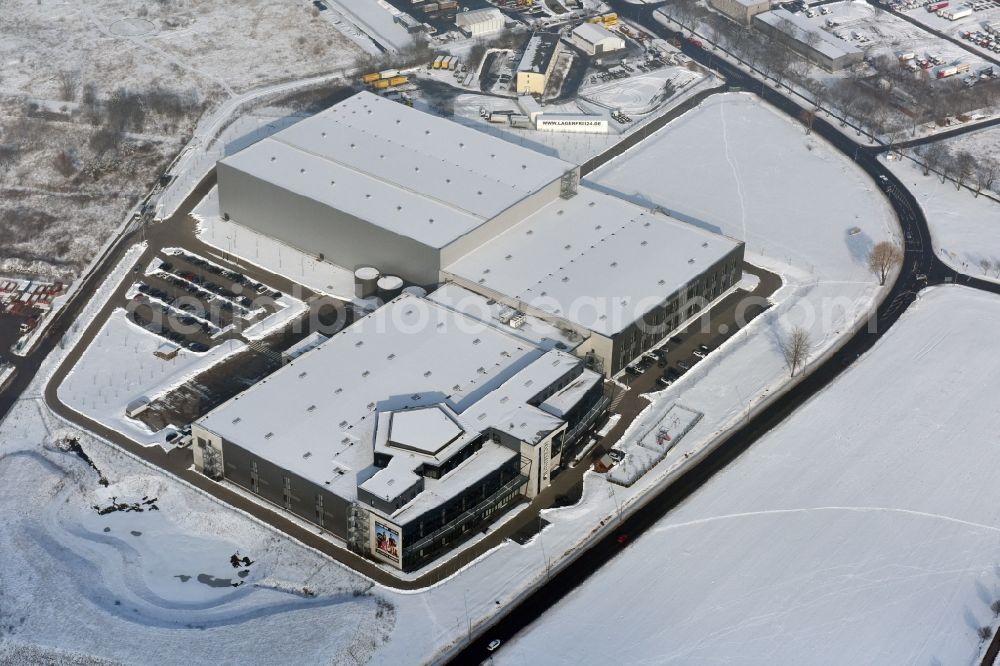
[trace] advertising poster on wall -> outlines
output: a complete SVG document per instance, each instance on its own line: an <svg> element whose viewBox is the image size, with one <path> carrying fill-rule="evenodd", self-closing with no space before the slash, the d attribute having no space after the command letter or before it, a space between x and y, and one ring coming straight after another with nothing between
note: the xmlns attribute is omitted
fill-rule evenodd
<svg viewBox="0 0 1000 666"><path fill-rule="evenodd" d="M375 520L374 524L376 552L398 564L400 561L400 537L398 531Z"/></svg>

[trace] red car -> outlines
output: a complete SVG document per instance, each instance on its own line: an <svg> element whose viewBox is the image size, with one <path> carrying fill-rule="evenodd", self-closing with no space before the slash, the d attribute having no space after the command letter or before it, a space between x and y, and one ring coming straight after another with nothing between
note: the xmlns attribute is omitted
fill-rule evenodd
<svg viewBox="0 0 1000 666"><path fill-rule="evenodd" d="M688 43L696 47L701 48L703 47L703 43L699 40L693 37L688 37L690 38L687 38Z"/></svg>
<svg viewBox="0 0 1000 666"><path fill-rule="evenodd" d="M628 535L623 533L624 534L619 534L616 538L616 542L621 545L624 545L628 543L629 537Z"/></svg>

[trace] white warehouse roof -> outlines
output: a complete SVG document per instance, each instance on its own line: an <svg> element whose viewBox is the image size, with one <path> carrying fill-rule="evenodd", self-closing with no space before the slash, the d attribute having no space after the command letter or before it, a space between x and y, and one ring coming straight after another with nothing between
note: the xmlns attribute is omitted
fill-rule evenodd
<svg viewBox="0 0 1000 666"><path fill-rule="evenodd" d="M498 31L503 29L505 25L505 20L503 15L498 8L489 7L480 9L460 12L456 15L455 21L457 26L467 30L473 35L480 35Z"/></svg>
<svg viewBox="0 0 1000 666"><path fill-rule="evenodd" d="M590 44L595 45L609 40L614 42L615 44L624 43L622 38L603 27L593 23L585 22L578 26L572 31L572 35Z"/></svg>
<svg viewBox="0 0 1000 666"><path fill-rule="evenodd" d="M860 54L860 50L852 44L822 29L819 24L813 23L800 14L794 14L784 9L779 9L758 14L754 18L782 32L814 49L828 58L835 60L844 56ZM815 35L811 39L808 35Z"/></svg>
<svg viewBox="0 0 1000 666"><path fill-rule="evenodd" d="M413 109L368 92L363 92L222 160L223 164L430 246L442 248L520 200L561 177L573 165L436 116Z"/></svg>
<svg viewBox="0 0 1000 666"><path fill-rule="evenodd" d="M738 246L739 242L583 186L576 196L568 200L556 200L492 240L444 268L444 272L606 336L614 335L644 315Z"/></svg>
<svg viewBox="0 0 1000 666"><path fill-rule="evenodd" d="M202 418L198 424L242 448L352 501L356 496L356 486L374 475L372 437L378 412L445 402L458 413L464 411L543 353L531 344L442 306L405 293L331 338L328 342L287 365Z"/></svg>

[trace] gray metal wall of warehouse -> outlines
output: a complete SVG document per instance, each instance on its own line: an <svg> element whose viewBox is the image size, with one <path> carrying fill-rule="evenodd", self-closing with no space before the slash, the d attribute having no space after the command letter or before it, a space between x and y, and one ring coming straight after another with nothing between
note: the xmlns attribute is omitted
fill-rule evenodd
<svg viewBox="0 0 1000 666"><path fill-rule="evenodd" d="M347 539L347 517L349 502L329 491L239 447L223 438L224 476L227 480L240 486L262 498L297 515L311 523L316 524L339 537ZM254 461L257 466L258 487L255 491L251 480L251 465ZM284 495L284 480L287 476L291 489L290 503L286 506ZM317 495L323 498L323 519L321 525L317 515Z"/></svg>
<svg viewBox="0 0 1000 666"><path fill-rule="evenodd" d="M323 254L325 259L350 270L365 265L376 266L382 273L397 275L410 282L421 285L432 285L438 283L441 251L409 238L389 231L238 170L224 163L217 163L217 169L220 211L239 224L282 241L313 256Z"/></svg>

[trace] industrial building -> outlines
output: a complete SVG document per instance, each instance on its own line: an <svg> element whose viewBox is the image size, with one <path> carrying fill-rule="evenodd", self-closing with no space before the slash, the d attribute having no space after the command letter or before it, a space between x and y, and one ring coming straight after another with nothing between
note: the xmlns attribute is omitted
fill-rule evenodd
<svg viewBox="0 0 1000 666"><path fill-rule="evenodd" d="M771 5L770 0L709 0L709 5L732 20L746 26L750 25L753 17L758 14L768 11Z"/></svg>
<svg viewBox="0 0 1000 666"><path fill-rule="evenodd" d="M752 18L756 28L829 72L839 71L862 61L864 56L862 51L853 45L822 29L819 24L815 24L799 14L794 14L784 9L779 9L758 14Z"/></svg>
<svg viewBox="0 0 1000 666"><path fill-rule="evenodd" d="M473 38L487 36L502 31L505 26L505 18L498 8L489 7L470 11L459 12L455 17L456 26L466 35Z"/></svg>
<svg viewBox="0 0 1000 666"><path fill-rule="evenodd" d="M518 95L530 94L537 95L543 94L552 72L558 59L561 47L559 34L537 32L532 35L518 64L516 75L516 91Z"/></svg>
<svg viewBox="0 0 1000 666"><path fill-rule="evenodd" d="M560 194L563 183L578 179L578 167L427 113L422 112L363 91L321 113L304 120L218 162L217 170L221 216L349 269L370 265L418 285L435 285L441 268L514 224Z"/></svg>
<svg viewBox="0 0 1000 666"><path fill-rule="evenodd" d="M530 314L586 339L574 352L587 360L589 366L611 377L734 287L741 280L744 244L589 188L581 187L575 197L556 201L532 214L519 224L443 269L443 278L485 295L519 312Z"/></svg>
<svg viewBox="0 0 1000 666"><path fill-rule="evenodd" d="M455 288L439 302L404 294L297 358L193 424L195 466L200 471L235 484L343 539L350 548L404 570L416 569L477 531L522 497L533 497L547 486L565 451L596 423L608 408L602 378L569 353L531 340L545 325L532 332L485 317L475 318L459 311L482 297L463 298Z"/></svg>
<svg viewBox="0 0 1000 666"><path fill-rule="evenodd" d="M589 55L598 56L620 50L625 48L625 40L601 25L587 22L580 25L573 29L570 36L571 42Z"/></svg>

